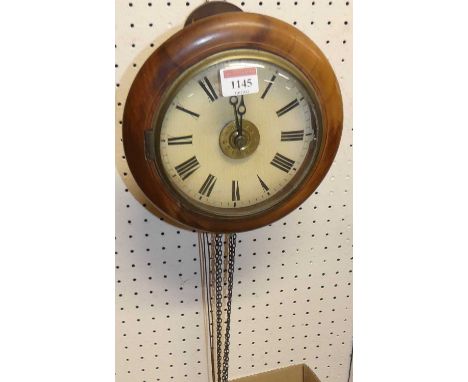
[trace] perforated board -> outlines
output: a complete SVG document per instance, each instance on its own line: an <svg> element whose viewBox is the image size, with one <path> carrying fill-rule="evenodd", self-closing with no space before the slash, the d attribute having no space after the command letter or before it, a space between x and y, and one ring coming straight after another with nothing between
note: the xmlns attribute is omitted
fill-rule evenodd
<svg viewBox="0 0 468 382"><path fill-rule="evenodd" d="M352 342L352 39L352 4L348 1L237 1L231 1L246 11L267 14L293 24L315 41L329 59L337 75L343 96L345 121L341 145L332 168L316 193L298 209L273 225L239 235L233 303L230 369L230 379L294 364L305 363L311 367L322 381L344 382L348 380ZM182 27L187 15L204 1L120 1L116 3L116 194L116 381L121 382L179 381L206 382L208 377L196 233L177 229L156 217L146 207L145 199L135 190L125 159L121 142L121 129L123 108L128 90L140 66L161 43Z"/></svg>

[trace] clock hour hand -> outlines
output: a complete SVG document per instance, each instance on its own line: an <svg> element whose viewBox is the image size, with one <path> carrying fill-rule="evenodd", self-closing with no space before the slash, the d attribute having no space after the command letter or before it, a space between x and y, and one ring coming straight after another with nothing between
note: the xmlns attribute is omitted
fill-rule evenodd
<svg viewBox="0 0 468 382"><path fill-rule="evenodd" d="M242 94L241 98L237 111L239 118L240 121L239 122L240 127L239 130L239 135L242 135L242 130L243 126L242 121L243 123L243 116L244 116L246 112L246 108L244 102L244 97Z"/></svg>

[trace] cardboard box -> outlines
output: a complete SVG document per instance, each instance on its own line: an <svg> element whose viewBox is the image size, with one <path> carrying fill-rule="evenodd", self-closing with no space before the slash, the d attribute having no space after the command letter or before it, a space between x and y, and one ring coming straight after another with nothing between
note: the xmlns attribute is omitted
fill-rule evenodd
<svg viewBox="0 0 468 382"><path fill-rule="evenodd" d="M317 377L307 365L301 364L269 371L262 373L237 379L230 382L321 382Z"/></svg>

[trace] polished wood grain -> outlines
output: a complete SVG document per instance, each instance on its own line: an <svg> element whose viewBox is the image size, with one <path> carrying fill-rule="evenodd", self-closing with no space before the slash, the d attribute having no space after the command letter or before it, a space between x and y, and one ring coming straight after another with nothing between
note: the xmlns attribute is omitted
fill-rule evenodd
<svg viewBox="0 0 468 382"><path fill-rule="evenodd" d="M159 47L148 59L138 73L131 87L125 106L123 122L123 138L126 157L131 171L140 188L151 201L162 215L174 220L186 227L208 232L239 232L254 229L276 221L300 206L314 191L323 179L332 164L338 148L342 132L343 116L342 98L336 77L327 59L317 46L304 34L288 24L276 19L263 15L239 12L232 12L205 18L193 23L177 33ZM144 131L152 128L153 118L161 104L165 92L182 72L203 59L216 53L238 48L260 49L277 55L287 60L297 67L311 83L316 92L322 113L323 135L321 148L317 159L318 163L308 175L301 186L285 200L274 208L252 216L241 218L214 217L185 205L178 195L163 181L161 170L151 161L146 159L144 147Z"/></svg>

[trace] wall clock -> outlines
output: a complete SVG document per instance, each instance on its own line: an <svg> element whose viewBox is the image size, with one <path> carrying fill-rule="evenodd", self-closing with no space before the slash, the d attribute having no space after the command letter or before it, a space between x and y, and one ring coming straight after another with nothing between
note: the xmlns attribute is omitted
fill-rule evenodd
<svg viewBox="0 0 468 382"><path fill-rule="evenodd" d="M212 2L195 11L188 19L185 27L162 44L147 60L138 73L128 94L123 117L123 143L128 164L136 182L161 215L174 224L204 232L224 233L245 231L267 225L291 212L308 198L324 178L332 163L338 148L342 130L343 115L341 94L333 69L320 49L304 34L288 24L268 16L241 12L228 3Z"/></svg>
<svg viewBox="0 0 468 382"><path fill-rule="evenodd" d="M211 381L228 382L231 309L236 252L236 233L264 226L286 215L306 200L318 186L331 166L339 145L343 123L342 101L337 79L325 56L311 40L292 26L271 17L243 12L234 5L224 2L207 2L189 15L185 27L161 45L147 60L138 73L130 89L124 110L123 127L123 143L129 167L138 185L161 215L171 223L198 231L202 294L205 307L207 340L211 369Z"/></svg>

